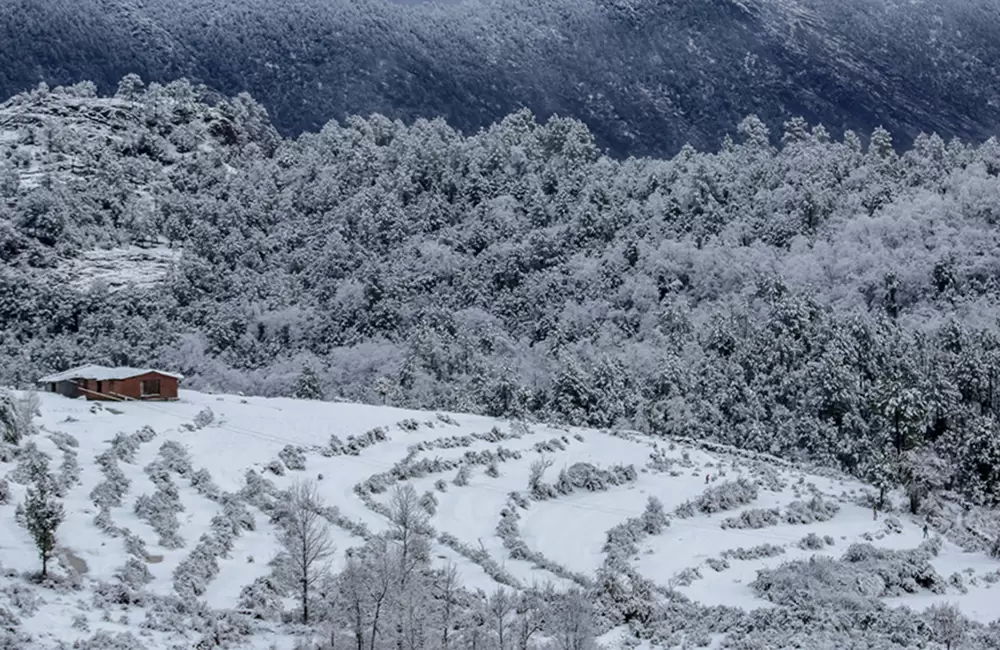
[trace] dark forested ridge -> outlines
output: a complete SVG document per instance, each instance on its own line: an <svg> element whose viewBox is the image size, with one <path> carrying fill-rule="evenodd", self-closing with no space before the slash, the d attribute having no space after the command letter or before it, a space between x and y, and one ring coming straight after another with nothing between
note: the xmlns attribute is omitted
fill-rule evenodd
<svg viewBox="0 0 1000 650"><path fill-rule="evenodd" d="M184 82L147 88L130 77L113 98L95 98L93 84L27 93L0 107L0 379L24 383L43 372L87 361L163 365L185 373L189 387L290 395L304 365L313 368L330 394L353 400L552 419L599 427L626 426L728 442L747 448L835 464L872 480L895 481L931 456L946 458L949 471L933 478L983 503L1000 500L1000 331L998 327L1000 148L994 139L973 147L926 135L900 156L886 131L876 130L867 148L853 132L839 139L796 118L785 123L776 149L763 122L747 117L717 154L684 148L675 158L614 160L600 155L591 133L580 122L557 118L540 124L525 110L474 136L464 136L440 120L404 125L379 116L328 124L318 133L283 141L252 98L220 99ZM115 275L142 281L113 291L103 282L79 286L92 250L156 243L179 260L159 283L146 267L117 266Z"/></svg>
<svg viewBox="0 0 1000 650"><path fill-rule="evenodd" d="M881 124L906 146L922 131L982 141L1000 126L1000 6L993 0L918 1L884 0L471 0L455 3L394 3L381 0L248 0L224 3L212 0L5 0L0 16L0 98L34 87L41 80L53 85L92 79L102 92L111 92L126 72L159 82L186 76L231 96L246 91L262 103L285 136L318 130L327 120L376 113L405 120L440 117L467 135L525 106L542 118L555 114L584 120L600 147L618 155L674 155L684 143L713 151L736 122L752 112L771 125L799 115L839 132L851 128L867 133Z"/></svg>

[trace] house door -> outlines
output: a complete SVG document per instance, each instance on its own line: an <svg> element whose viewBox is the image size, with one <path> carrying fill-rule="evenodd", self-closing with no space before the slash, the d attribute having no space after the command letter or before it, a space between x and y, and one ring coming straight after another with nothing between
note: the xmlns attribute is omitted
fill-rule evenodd
<svg viewBox="0 0 1000 650"><path fill-rule="evenodd" d="M103 382L101 381L97 381L96 386L96 391L99 395L103 393Z"/></svg>

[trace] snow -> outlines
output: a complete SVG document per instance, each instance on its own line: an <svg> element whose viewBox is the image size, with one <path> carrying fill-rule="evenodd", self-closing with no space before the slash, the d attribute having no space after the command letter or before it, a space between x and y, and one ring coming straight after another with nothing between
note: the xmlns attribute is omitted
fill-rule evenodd
<svg viewBox="0 0 1000 650"><path fill-rule="evenodd" d="M53 273L71 286L79 290L87 290L99 286L103 286L112 292L129 286L140 287L153 287L162 280L167 278L182 256L182 250L162 245L149 247L131 246L115 248L87 250L72 258L61 258Z"/></svg>
<svg viewBox="0 0 1000 650"><path fill-rule="evenodd" d="M431 413L356 404L216 395L181 390L179 401L166 403L131 402L108 405L41 393L40 434L33 438L57 471L63 455L44 434L57 431L72 435L79 443L80 482L65 497L67 518L59 532L60 555L55 572L77 572L88 588L111 577L127 560L124 538L108 536L93 524L97 510L88 495L104 477L93 459L108 449L114 436L152 426L157 436L139 447L133 462L117 461L131 484L121 507L111 508L112 520L145 540L152 593L172 594L172 572L189 554L222 506L197 492L184 477L173 475L184 510L178 516L184 547L172 550L158 545L159 535L132 511L137 498L156 489L144 470L167 440L182 444L190 454L193 470L205 468L222 491L237 492L249 468L260 471L281 489L299 478L315 478L322 497L348 519L365 523L374 533L388 528L385 518L368 508L353 490L356 484L394 467L416 443L487 433L494 428L510 436L511 423L480 416L452 414L442 419ZM707 474L713 485L738 478L759 479L762 464L678 442L668 449L643 436L623 437L600 432L532 425L528 434L492 443L477 439L468 446L428 446L415 459L456 459L468 451L501 447L520 452L521 458L499 463L500 477L491 478L477 464L466 487L454 486L455 470L410 479L419 493L433 490L439 504L432 521L438 533L448 533L475 550L481 548L523 584L551 582L562 588L572 583L526 560L512 560L495 529L511 492L525 492L531 463L543 455L554 461L542 479L554 484L559 470L584 461L605 469L614 464L633 464L639 473L636 482L593 493L581 490L546 501L536 501L520 512L519 531L527 546L575 572L590 575L602 564L607 530L642 513L649 497L657 496L668 513L705 492ZM644 575L662 586L673 585L678 572L697 567L702 577L675 588L699 603L753 608L769 607L749 586L759 570L817 554L838 558L851 543L868 540L878 548L911 549L923 542L922 521L897 512L902 532L888 532L884 515L875 521L870 510L852 502L866 487L853 480L814 475L790 466L772 465L765 468L782 483L760 488L756 501L735 510L673 519L662 534L645 537L631 563ZM967 594L951 587L946 594L919 593L885 600L886 604L922 609L936 602L954 602L970 617L986 623L998 616L990 581L970 579L997 571L1000 562L946 542L932 564L943 577L964 573ZM265 514L251 507L257 526L238 537L229 556L219 559L219 572L201 597L214 609L235 608L242 588L270 572L268 561L277 553L276 532ZM88 609L88 596L39 591L44 603L34 615L22 615L25 630L35 634L44 647L90 635L71 627L72 617L83 614L94 629L126 630L120 623L98 621L99 613ZM816 493L841 507L830 521L807 524L782 523L757 530L721 528L721 521L749 509L784 508L793 501L810 499ZM0 508L0 558L3 570L19 573L37 570L37 555L25 530L14 521L14 505L23 498L24 487L11 482L14 499ZM481 566L435 540L431 555L435 563L454 562L465 586L491 591L498 586ZM387 439L363 449L358 456L321 454L334 434L343 442L377 427L388 430ZM729 550L766 544L782 546L785 554L752 560L729 559L729 568L718 572L705 563ZM286 445L300 446L306 453L306 469L277 476L263 470ZM341 567L345 551L363 540L343 528L331 527L337 550L334 569ZM808 533L832 537L835 543L820 550L801 550L796 544ZM646 468L655 444L673 463L669 472ZM538 453L534 445L557 437L566 449ZM192 425L195 416L210 407L215 421L201 429ZM168 640L158 632L145 639L150 648L168 647ZM291 647L277 631L267 642ZM399 424L409 418L421 423L414 431ZM142 619L140 610L132 609L131 626ZM0 477L12 470L13 464L0 464ZM436 481L446 481L446 491L435 490ZM386 502L388 494L374 494L375 501ZM0 582L21 580L6 573Z"/></svg>
<svg viewBox="0 0 1000 650"><path fill-rule="evenodd" d="M83 378L98 380L120 380L155 372L162 375L179 379L183 379L182 375L177 374L151 368L113 367L108 367L91 364L72 368L65 371L45 376L38 379L38 383L54 383Z"/></svg>

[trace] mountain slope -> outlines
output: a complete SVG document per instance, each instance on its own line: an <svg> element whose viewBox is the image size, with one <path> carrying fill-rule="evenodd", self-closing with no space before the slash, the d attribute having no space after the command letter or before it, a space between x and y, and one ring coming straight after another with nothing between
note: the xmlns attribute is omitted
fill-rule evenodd
<svg viewBox="0 0 1000 650"><path fill-rule="evenodd" d="M927 518L935 528L927 539L920 532L925 520L888 509L872 520L873 489L839 476L717 446L609 432L341 403L254 398L183 391L178 402L98 404L41 393L37 433L22 440L18 458L0 462L0 480L9 479L10 500L1 504L3 566L0 575L0 638L41 649L90 642L83 648L281 647L330 639L329 625L340 626L338 644L350 641L349 590L340 585L317 599L313 625L297 627L295 593L279 563L282 501L294 481L315 479L336 548L329 567L339 575L370 536L394 530L389 513L395 488L410 485L429 517L429 572L453 565L463 592L452 604L458 612L452 642L493 640L498 633L488 619L475 622L475 603L494 603L498 587L518 595L550 580L559 591L582 586L593 604L583 628L601 633L612 648L622 613L669 602L642 624L667 649L711 636L750 648L818 647L846 640L841 623L878 613L879 624L851 626L854 640L911 648L936 637L919 613L936 603L955 602L971 621L964 634L965 649L990 648L998 567L996 560L963 549L953 541L993 532L996 517L975 508L956 521L957 504L935 497ZM38 586L30 579L39 559L15 512L38 454L46 454L66 508L50 582ZM426 648L438 648L440 574L432 574L421 598ZM821 602L827 615L802 628L787 625L787 617L809 616L808 602L785 602L790 590ZM376 648L391 648L397 601L390 599ZM560 610L555 608L537 631L540 642L559 632ZM840 581L858 568L875 569L880 577ZM521 608L509 614L510 631L535 611ZM551 466L537 483L529 477L540 460ZM889 503L902 503L903 494L891 493ZM828 577L809 571L822 564ZM863 612L844 603L863 603Z"/></svg>
<svg viewBox="0 0 1000 650"><path fill-rule="evenodd" d="M888 127L904 145L922 131L978 140L994 135L1000 122L1000 45L1000 9L989 0L941 3L886 0L710 0L598 0L572 1L472 0L468 2L403 4L317 0L253 1L222 5L202 0L103 1L17 0L0 22L0 97L23 90L44 79L54 86L91 78L106 93L125 73L136 72L149 82L188 76L231 96L247 90L262 103L285 134L317 129L329 119L376 112L406 120L444 116L450 125L469 133L525 105L542 118L555 113L584 120L602 145L616 154L673 154L686 142L713 149L736 122L751 111L773 124L798 115L836 130Z"/></svg>

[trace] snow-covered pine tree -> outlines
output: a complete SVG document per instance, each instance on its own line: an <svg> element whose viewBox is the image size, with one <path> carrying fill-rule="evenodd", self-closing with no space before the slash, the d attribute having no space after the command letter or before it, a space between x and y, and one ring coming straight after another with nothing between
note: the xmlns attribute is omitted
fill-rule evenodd
<svg viewBox="0 0 1000 650"><path fill-rule="evenodd" d="M294 392L294 397L298 399L320 400L324 399L324 395L320 381L312 367L307 365L303 368L296 381Z"/></svg>
<svg viewBox="0 0 1000 650"><path fill-rule="evenodd" d="M47 575L48 563L56 547L56 531L65 518L63 505L56 497L57 490L54 478L49 474L47 466L43 466L38 473L31 477L31 484L27 490L23 509L26 526L36 545L42 564L41 575L44 579Z"/></svg>

